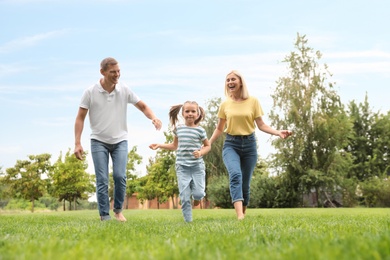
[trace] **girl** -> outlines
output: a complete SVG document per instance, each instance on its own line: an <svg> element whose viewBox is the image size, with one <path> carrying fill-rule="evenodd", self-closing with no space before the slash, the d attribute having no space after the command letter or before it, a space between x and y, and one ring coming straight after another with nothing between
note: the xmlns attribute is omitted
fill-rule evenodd
<svg viewBox="0 0 390 260"><path fill-rule="evenodd" d="M186 222L192 222L192 213L191 194L194 201L194 206L200 205L200 201L205 195L205 166L202 156L208 153L211 147L205 131L198 123L205 117L203 108L198 105L195 101L187 101L183 104L172 106L169 113L170 121L173 128L174 139L172 143L164 144L151 144L149 147L154 150L158 149L177 150L176 155L176 170L183 216ZM180 110L186 124L177 124L178 120L178 115Z"/></svg>

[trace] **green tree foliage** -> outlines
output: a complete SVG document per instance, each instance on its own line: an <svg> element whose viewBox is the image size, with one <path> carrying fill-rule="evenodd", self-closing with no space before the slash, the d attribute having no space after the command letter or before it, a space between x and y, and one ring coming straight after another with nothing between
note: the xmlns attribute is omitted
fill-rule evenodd
<svg viewBox="0 0 390 260"><path fill-rule="evenodd" d="M1 166L0 169L0 208L3 208L8 204L10 196L9 185L6 183L5 178L5 173L2 168Z"/></svg>
<svg viewBox="0 0 390 260"><path fill-rule="evenodd" d="M390 125L390 112L383 114L379 112L373 113L369 105L367 94L364 103L356 105L354 101L350 102L349 108L350 110L350 117L352 118L354 126L354 135L348 148L353 155L354 162L354 166L351 172L351 177L356 177L360 182L374 177L378 177L382 179L390 175L389 160L390 162L390 137L389 133Z"/></svg>
<svg viewBox="0 0 390 260"><path fill-rule="evenodd" d="M138 198L142 201L147 200L151 200L157 198L158 204L162 203L167 202L170 197L174 203L173 198L179 194L176 174L175 169L175 158L176 160L175 152L173 151L162 149L158 149L155 159L149 158L149 164L147 167L147 174L141 182L143 184L139 191ZM166 143L170 143L173 141L173 137L172 133L168 132L164 132L166 139ZM175 203L173 207L176 207Z"/></svg>
<svg viewBox="0 0 390 260"><path fill-rule="evenodd" d="M137 152L137 146L133 146L133 148L129 151L128 156L128 160L126 168L126 176L127 182L126 195L127 197L131 197L133 193L137 192L139 189L140 184L138 178L138 177L135 173L137 165L141 164L142 160L142 158ZM125 208L127 209L128 207L128 200L126 200Z"/></svg>
<svg viewBox="0 0 390 260"><path fill-rule="evenodd" d="M335 191L335 187L342 185L343 178L347 173L351 164L350 155L342 149L347 146L352 126L332 83L328 82L327 77L331 76L326 65L321 66L318 62L322 56L319 51L314 52L312 48L307 47L307 38L298 34L295 44L296 51L291 52L283 61L287 64L288 75L279 79L273 96L274 104L270 117L273 125L280 129L292 129L294 133L292 137L285 140L278 139L273 142L277 151L273 157L273 164L278 173L282 178L282 184L286 190L285 196L287 208L301 205L301 195L314 188L317 193L321 191L325 195L329 192Z"/></svg>
<svg viewBox="0 0 390 260"><path fill-rule="evenodd" d="M86 172L88 166L85 159L81 161L76 158L73 153L71 153L69 148L66 154L63 161L62 156L62 152L54 165L54 171L49 175L51 179L51 184L49 190L50 194L55 197L60 201L73 203L73 208L76 210L77 199L88 199L91 193L95 192L94 181L94 177ZM65 205L64 208L65 211Z"/></svg>
<svg viewBox="0 0 390 260"><path fill-rule="evenodd" d="M40 198L44 195L46 191L47 181L42 178L46 175L50 175L52 168L50 161L51 155L49 154L42 154L38 155L28 155L29 160L18 160L14 167L6 169L6 173L3 180L5 184L9 185L9 190L13 198L19 198L27 200L31 202L31 211L34 212L34 202Z"/></svg>
<svg viewBox="0 0 390 260"><path fill-rule="evenodd" d="M349 178L355 178L359 181L364 181L370 178L374 175L371 171L371 163L370 163L373 158L373 144L372 140L373 136L371 130L374 120L375 115L373 113L370 108L367 95L366 95L364 103L356 104L353 100L349 104L349 115L351 120L353 124L353 134L350 138L350 140L346 149L351 153L353 161L353 166L352 166L348 175Z"/></svg>
<svg viewBox="0 0 390 260"><path fill-rule="evenodd" d="M373 151L371 167L371 172L376 176L382 179L390 177L390 137L389 133L390 127L390 111L388 111L387 114L382 114L378 113L374 115L373 125L371 129L373 146Z"/></svg>
<svg viewBox="0 0 390 260"><path fill-rule="evenodd" d="M206 174L207 178L211 178L217 176L227 175L227 171L224 165L222 158L222 150L225 137L223 135L213 143L212 148L208 154L204 158L206 169ZM206 131L208 137L210 138L215 128L218 121L218 117L217 115L220 103L221 103L221 98L213 98L207 101L207 106L205 109L206 116L204 120L201 125ZM209 182L209 180L206 181Z"/></svg>
<svg viewBox="0 0 390 260"><path fill-rule="evenodd" d="M364 206L372 207L377 206L389 206L389 186L388 177L390 173L389 162L389 156L390 138L388 132L390 128L390 112L383 114L379 112L374 113L369 106L367 93L364 102L357 104L352 100L349 104L349 111L350 117L353 123L353 130L354 135L350 138L350 142L346 149L352 154L353 164L349 173L348 177L352 180L359 184L359 194L362 200L361 201Z"/></svg>

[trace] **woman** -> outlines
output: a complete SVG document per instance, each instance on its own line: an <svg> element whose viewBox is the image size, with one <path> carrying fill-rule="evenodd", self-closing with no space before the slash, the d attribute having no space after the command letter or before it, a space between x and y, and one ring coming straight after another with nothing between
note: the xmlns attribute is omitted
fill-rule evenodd
<svg viewBox="0 0 390 260"><path fill-rule="evenodd" d="M227 75L225 83L225 92L226 100L221 103L218 113L218 123L210 140L211 145L225 131L226 137L222 152L223 160L229 174L229 180L230 192L232 200L238 220L244 219L250 196L250 181L258 159L255 132L255 122L259 130L269 134L278 136L285 139L293 133L287 130L275 130L262 121L263 111L257 98L249 96L249 92L243 78L238 71L233 70Z"/></svg>

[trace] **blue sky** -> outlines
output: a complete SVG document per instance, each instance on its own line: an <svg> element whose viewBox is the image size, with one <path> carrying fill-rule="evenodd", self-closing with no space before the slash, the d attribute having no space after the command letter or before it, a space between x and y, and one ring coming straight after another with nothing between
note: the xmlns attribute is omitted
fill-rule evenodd
<svg viewBox="0 0 390 260"><path fill-rule="evenodd" d="M187 1L183 0L128 1L110 0L0 0L0 116L1 120L0 165L4 169L14 166L17 160L24 160L31 154L51 153L54 162L59 155L74 147L74 122L83 90L100 79L99 62L107 56L115 57L121 64L122 79L151 107L164 123L163 131L155 131L150 121L131 105L128 110L129 146L137 146L146 163L148 157L156 155L147 146L153 142L165 142L163 132L168 127L168 113L170 106L189 100L196 100L203 106L210 98L223 97L224 79L229 70L237 69L244 75L251 95L258 97L265 112L264 120L269 123L267 116L272 108L271 94L279 77L285 76L285 64L280 62L292 51L297 32L307 36L309 46L323 53L322 63L326 63L334 76L328 80L336 82L336 89L345 105L352 100L363 102L366 92L374 111L389 112L390 58L390 34L388 29L390 4L387 0L378 1L344 0L312 1L206 0ZM257 130L260 156L265 157L273 150L270 144L271 137ZM82 142L85 149L89 151L89 121L86 121ZM142 164L139 168L140 174L146 173Z"/></svg>

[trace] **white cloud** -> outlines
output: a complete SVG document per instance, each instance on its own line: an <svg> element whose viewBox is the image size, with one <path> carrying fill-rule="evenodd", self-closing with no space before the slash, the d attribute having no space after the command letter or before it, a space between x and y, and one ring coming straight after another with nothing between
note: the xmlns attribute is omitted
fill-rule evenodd
<svg viewBox="0 0 390 260"><path fill-rule="evenodd" d="M53 31L34 35L32 36L28 36L16 39L8 42L0 46L0 53L7 53L34 46L46 40L61 36L65 34L70 30L67 29L63 29L61 30Z"/></svg>

